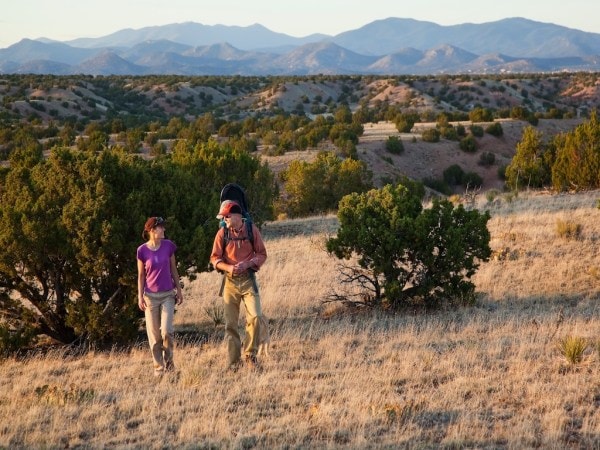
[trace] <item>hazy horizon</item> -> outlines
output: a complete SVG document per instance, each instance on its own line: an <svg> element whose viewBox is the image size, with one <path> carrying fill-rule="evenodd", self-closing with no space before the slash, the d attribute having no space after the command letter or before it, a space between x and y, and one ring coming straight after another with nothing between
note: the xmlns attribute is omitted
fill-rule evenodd
<svg viewBox="0 0 600 450"><path fill-rule="evenodd" d="M333 35L359 28L374 21L394 17L427 21L446 26L467 23L486 23L513 17L520 17L539 22L550 23L587 32L600 33L600 23L596 20L600 12L600 3L590 0L576 0L569 2L554 0L545 1L543 9L539 5L512 0L504 1L500 8L498 3L485 0L468 0L461 2L460 7L450 7L441 0L425 0L408 4L390 4L385 0L374 0L368 3L368 9L358 0L333 0L329 2L309 0L296 4L285 4L271 0L258 0L240 4L230 0L225 0L217 4L204 1L184 0L172 0L166 9L163 2L135 0L124 2L109 0L101 2L81 2L73 0L58 0L52 4L53 8L48 10L47 3L40 0L32 0L5 5L0 23L0 48L5 48L25 38L32 39L45 38L58 41L67 41L79 38L95 38L105 36L124 29L137 29L174 23L195 22L207 25L222 25L246 27L258 23L272 31L298 37L302 37L317 33Z"/></svg>

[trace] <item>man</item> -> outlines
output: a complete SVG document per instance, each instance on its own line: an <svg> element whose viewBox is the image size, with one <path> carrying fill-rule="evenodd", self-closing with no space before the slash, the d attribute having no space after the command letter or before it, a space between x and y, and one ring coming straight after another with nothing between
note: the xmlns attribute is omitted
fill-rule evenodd
<svg viewBox="0 0 600 450"><path fill-rule="evenodd" d="M224 310L229 367L235 369L240 361L242 351L247 365L252 368L256 367L257 361L257 354L259 346L268 334L267 325L262 313L260 298L255 276L255 272L259 270L268 257L259 229L252 223L246 223L243 218L241 206L236 201L225 200L221 205L217 218L223 220L225 224L216 234L210 259L213 266L219 271L224 273L224 284L222 290L224 305ZM246 309L246 331L243 347L238 330L238 322L241 301Z"/></svg>

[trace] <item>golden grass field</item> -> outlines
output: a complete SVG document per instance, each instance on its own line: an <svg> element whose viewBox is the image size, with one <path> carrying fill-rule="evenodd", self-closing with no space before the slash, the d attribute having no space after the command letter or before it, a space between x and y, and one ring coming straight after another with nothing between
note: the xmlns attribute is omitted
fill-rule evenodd
<svg viewBox="0 0 600 450"><path fill-rule="evenodd" d="M112 448L139 449L362 448L600 449L600 211L596 206L600 192L556 196L539 193L521 193L516 199L502 193L491 203L482 195L476 200L479 209L490 209L493 258L482 265L474 280L481 298L476 306L437 312L366 312L321 302L336 284L336 261L323 251L324 239L337 228L335 215L269 223L262 229L270 258L259 273L264 311L271 321L270 355L261 360L262 370L240 369L237 373L227 372L222 328L214 322L219 276L208 272L185 286L185 303L179 308L175 318L180 340L176 353L177 375L158 380L153 377L150 353L145 340L126 350L84 353L62 348L20 359L11 358L0 362L0 448ZM581 362L572 364L558 351L558 341L568 336L585 338L588 345ZM556 230L562 222L582 226L578 238L570 240Z"/></svg>

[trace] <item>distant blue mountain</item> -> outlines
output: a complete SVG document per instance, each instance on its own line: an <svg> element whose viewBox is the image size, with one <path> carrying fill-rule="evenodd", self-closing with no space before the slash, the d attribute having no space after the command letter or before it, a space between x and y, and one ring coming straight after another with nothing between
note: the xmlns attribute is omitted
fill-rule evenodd
<svg viewBox="0 0 600 450"><path fill-rule="evenodd" d="M419 50L425 50L444 45L450 45L476 54L501 53L522 58L536 57L541 58L552 58L570 56L587 56L600 54L600 34L585 32L547 23L542 23L520 18L505 19L483 24L464 24L449 26L442 26L429 22L418 21L411 19L390 18L370 23L358 29L339 34L332 39L334 43L359 53L379 55L394 53L406 47L412 47Z"/></svg>
<svg viewBox="0 0 600 450"><path fill-rule="evenodd" d="M70 46L88 48L113 47L129 47L147 41L155 41L166 40L191 46L206 46L226 42L237 48L244 50L253 50L285 46L297 46L321 40L329 36L321 34L316 34L302 38L297 38L284 34L271 31L261 25L257 24L245 27L218 25L207 25L191 22L186 23L147 27L138 30L124 29L103 37L75 39L66 43Z"/></svg>
<svg viewBox="0 0 600 450"><path fill-rule="evenodd" d="M0 51L0 73L101 74L143 75L148 74L213 75L240 75L383 74L495 73L600 70L600 35L521 18L511 18L488 23L444 26L429 22L398 18L389 18L372 22L360 28L331 36L319 34L298 38L271 31L259 24L246 27L217 25L209 26L192 22L142 28L138 30L124 29L100 38L82 38L63 43L44 39L36 41L25 39Z"/></svg>

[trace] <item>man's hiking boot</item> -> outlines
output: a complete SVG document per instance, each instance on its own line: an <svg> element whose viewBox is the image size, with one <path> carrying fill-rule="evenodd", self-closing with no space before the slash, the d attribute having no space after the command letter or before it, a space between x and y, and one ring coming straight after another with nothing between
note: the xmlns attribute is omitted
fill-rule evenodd
<svg viewBox="0 0 600 450"><path fill-rule="evenodd" d="M238 360L237 362L231 363L226 367L225 371L229 373L235 373L239 370L241 365L241 361Z"/></svg>
<svg viewBox="0 0 600 450"><path fill-rule="evenodd" d="M252 354L250 354L245 356L245 365L250 369L254 369L258 368L258 361L256 356Z"/></svg>

